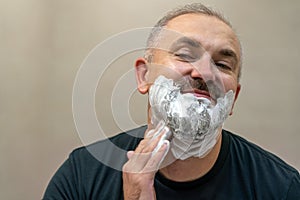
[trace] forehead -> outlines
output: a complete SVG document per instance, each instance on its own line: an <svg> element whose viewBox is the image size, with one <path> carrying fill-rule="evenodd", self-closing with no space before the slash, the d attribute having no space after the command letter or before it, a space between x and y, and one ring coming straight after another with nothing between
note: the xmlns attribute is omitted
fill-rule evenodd
<svg viewBox="0 0 300 200"><path fill-rule="evenodd" d="M230 49L236 53L239 59L240 57L240 45L237 37L232 28L225 23L219 19L213 16L209 16L201 14L185 14L174 18L166 24L165 28L174 31L182 36L188 37L193 39L197 41L208 51L213 51L217 49L224 48Z"/></svg>

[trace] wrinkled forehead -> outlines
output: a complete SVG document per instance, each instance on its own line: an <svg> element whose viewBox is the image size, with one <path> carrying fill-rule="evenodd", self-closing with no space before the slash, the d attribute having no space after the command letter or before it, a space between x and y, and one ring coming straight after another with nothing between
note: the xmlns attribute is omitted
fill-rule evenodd
<svg viewBox="0 0 300 200"><path fill-rule="evenodd" d="M182 33L167 29L162 29L155 42L154 47L154 53L162 51L168 53L173 53L180 50L186 52L197 54L200 56L206 53L212 57L216 55L223 56L233 59L235 64L240 63L240 55L239 46L235 44L235 41L229 39L225 40L221 38L212 38L203 40L199 39L199 37L188 34L182 34Z"/></svg>
<svg viewBox="0 0 300 200"><path fill-rule="evenodd" d="M202 48L203 50L210 51L223 48L228 49L236 54L237 60L240 60L241 54L241 49L239 41L235 33L230 26L229 26L222 21L212 16L207 16L199 14L186 14L177 17L169 21L166 26L161 28L158 35L153 43L152 47L162 50L168 51L177 44L193 46L195 48Z"/></svg>

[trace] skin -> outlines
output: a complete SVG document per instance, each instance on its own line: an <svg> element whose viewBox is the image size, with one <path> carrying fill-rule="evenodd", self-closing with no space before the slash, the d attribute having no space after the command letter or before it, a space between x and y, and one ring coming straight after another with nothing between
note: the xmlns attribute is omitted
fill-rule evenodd
<svg viewBox="0 0 300 200"><path fill-rule="evenodd" d="M241 55L239 43L236 35L230 27L215 17L198 14L185 14L175 18L168 22L166 28L177 32L174 37L169 37L161 42L160 48L168 50L153 50L153 59L150 63L143 58L138 58L136 62L136 76L138 84L138 89L141 94L147 94L153 82L159 75L163 75L167 77L175 80L183 76L188 76L194 79L213 80L222 84L222 90L225 93L232 89L235 94L234 104L238 96L241 87L238 81L238 74ZM219 154L222 140L221 134L212 150L203 158L192 157L185 160L176 160L170 164L159 169L159 164L168 148L167 144L162 145L157 154L152 155L151 153L156 147L158 142L165 132L159 130L151 124L151 110L148 104L148 129L145 134L145 137L134 151L128 151L128 161L123 167L124 199L156 199L155 190L153 186L155 174L159 170L162 175L171 180L176 181L190 181L201 177L207 173L215 163ZM190 39L200 46L194 45L188 45L185 41L183 46L179 41L186 38ZM203 92L199 91L194 95L211 99L212 97ZM153 130L158 135L156 138L146 137L149 130ZM210 64L213 59L214 65ZM188 58L185 54L189 54ZM219 130L221 133L222 127ZM233 109L233 103L231 114Z"/></svg>

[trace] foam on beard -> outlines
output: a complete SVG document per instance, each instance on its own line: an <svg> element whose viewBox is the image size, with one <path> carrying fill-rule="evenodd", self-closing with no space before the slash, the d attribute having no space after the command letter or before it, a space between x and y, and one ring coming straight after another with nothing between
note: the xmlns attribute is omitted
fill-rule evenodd
<svg viewBox="0 0 300 200"><path fill-rule="evenodd" d="M173 136L170 141L171 145L171 151L176 159L184 160L190 157L203 157L213 148L217 141L219 134L219 129L223 124L230 112L234 99L234 92L231 90L217 99L215 103L213 103L209 100L205 98L198 98L190 93L181 94L181 88L184 83L184 79L175 82L171 79L168 79L163 76L159 76L151 87L149 93L149 100L151 107L151 115L152 113L151 121L155 127L162 119L172 132Z"/></svg>

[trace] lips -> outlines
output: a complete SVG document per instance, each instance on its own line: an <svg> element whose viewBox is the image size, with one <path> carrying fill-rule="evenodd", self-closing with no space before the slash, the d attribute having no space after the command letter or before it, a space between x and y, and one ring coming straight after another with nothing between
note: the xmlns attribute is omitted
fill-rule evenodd
<svg viewBox="0 0 300 200"><path fill-rule="evenodd" d="M212 100L212 98L209 93L210 92L205 91L207 90L192 89L190 90L186 90L182 91L183 95L185 93L190 93L194 95L195 97L200 98L205 98L211 100Z"/></svg>

